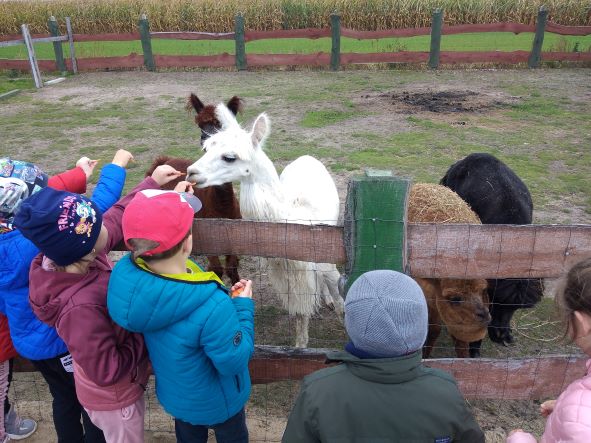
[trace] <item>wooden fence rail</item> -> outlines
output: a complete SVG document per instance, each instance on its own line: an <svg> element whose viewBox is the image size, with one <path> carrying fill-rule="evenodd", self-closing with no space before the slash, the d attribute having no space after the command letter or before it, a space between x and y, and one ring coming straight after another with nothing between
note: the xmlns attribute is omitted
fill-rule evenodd
<svg viewBox="0 0 591 443"><path fill-rule="evenodd" d="M71 42L108 41L128 41L141 40L144 52L144 63L138 63L138 55L133 53L126 56L82 58L77 59L80 70L119 69L138 68L144 66L148 69L179 67L228 67L235 66L240 70L258 66L297 65L330 66L334 71L342 65L366 63L427 63L434 69L440 64L471 63L528 63L530 67L538 67L541 61L591 61L591 52L541 52L544 32L549 32L564 35L582 36L591 34L591 26L567 26L545 21L547 12L541 8L536 25L510 22L483 24L467 24L447 26L441 21L443 11L435 12L434 26L408 29L392 29L376 31L360 31L341 27L339 15L331 16L331 27L316 29L312 28L288 30L256 31L243 30L243 17L237 16L236 23L240 32L213 33L192 31L180 32L149 32L148 20L140 20L139 28L147 30L142 37L142 32L92 34L71 34ZM440 51L440 40L443 35L483 32L511 32L516 34L526 32L536 32L531 51ZM342 53L340 49L340 38L373 39L409 37L431 34L431 51L360 53ZM234 55L225 53L205 56L181 55L151 55L151 39L202 40L236 40L236 51ZM265 39L303 38L314 39L332 37L331 51L311 54L246 54L245 43ZM56 60L39 60L39 68L44 71L58 70L63 68L56 48ZM0 59L0 69L28 69L28 61ZM54 37L45 35L32 35L32 43L47 42L62 43L68 41L67 36ZM16 35L0 36L0 47L24 44L22 36ZM77 60L66 61L66 68L71 71Z"/></svg>

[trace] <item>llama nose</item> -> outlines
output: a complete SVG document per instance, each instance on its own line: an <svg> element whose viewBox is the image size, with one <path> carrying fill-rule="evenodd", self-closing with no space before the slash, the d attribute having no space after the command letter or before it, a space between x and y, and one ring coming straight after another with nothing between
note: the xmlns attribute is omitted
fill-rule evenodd
<svg viewBox="0 0 591 443"><path fill-rule="evenodd" d="M476 313L477 318L484 323L488 324L491 320L490 314L488 310L486 309L479 309Z"/></svg>

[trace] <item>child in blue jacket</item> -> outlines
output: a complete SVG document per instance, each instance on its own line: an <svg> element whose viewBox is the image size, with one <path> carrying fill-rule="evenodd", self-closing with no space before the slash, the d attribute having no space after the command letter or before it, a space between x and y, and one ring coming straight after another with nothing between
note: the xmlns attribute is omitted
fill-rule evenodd
<svg viewBox="0 0 591 443"><path fill-rule="evenodd" d="M217 443L248 441L244 407L250 394L249 360L254 350L254 306L250 281L243 280L232 287L233 292L242 292L231 298L223 284L213 272L203 272L190 258L193 242L191 232L195 212L202 206L195 196L179 192L146 190L137 193L125 210L122 221L124 240L132 253L119 260L111 275L106 303L112 319L125 329L143 334L156 378L156 394L164 409L175 418L177 442L206 442L209 428L214 429ZM192 190L188 182L180 182L180 186Z"/></svg>
<svg viewBox="0 0 591 443"><path fill-rule="evenodd" d="M44 324L34 314L29 303L29 268L34 258L40 251L16 229L8 228L10 218L13 214L2 211L2 223L7 227L0 236L0 312L7 316L12 340L15 348L20 355L31 360L47 382L53 398L53 416L55 428L60 442L105 442L102 432L94 426L77 400L74 383L72 362L66 346L57 333L55 329ZM119 199L125 183L126 173L125 167L133 157L128 151L118 150L112 162L103 167L92 197L101 210L105 211ZM1 176L19 179L20 169L10 168L10 159L4 159ZM93 161L81 162L76 163L81 166L88 179L94 167ZM0 188L0 201L6 190ZM80 422L81 414L84 425L84 430Z"/></svg>

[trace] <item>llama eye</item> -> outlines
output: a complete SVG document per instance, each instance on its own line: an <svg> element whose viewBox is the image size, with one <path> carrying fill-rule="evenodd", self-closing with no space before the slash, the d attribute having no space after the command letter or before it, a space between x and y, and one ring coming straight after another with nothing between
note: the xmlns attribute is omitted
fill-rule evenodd
<svg viewBox="0 0 591 443"><path fill-rule="evenodd" d="M236 157L231 155L223 155L222 158L222 160L228 163L231 163L235 161L236 159Z"/></svg>
<svg viewBox="0 0 591 443"><path fill-rule="evenodd" d="M450 303L454 305L460 305L461 301L462 303L462 298L458 296L454 296L449 299Z"/></svg>

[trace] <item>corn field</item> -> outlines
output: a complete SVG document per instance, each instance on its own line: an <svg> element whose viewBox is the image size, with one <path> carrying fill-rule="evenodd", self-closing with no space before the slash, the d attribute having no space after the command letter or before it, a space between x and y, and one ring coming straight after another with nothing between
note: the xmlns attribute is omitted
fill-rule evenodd
<svg viewBox="0 0 591 443"><path fill-rule="evenodd" d="M147 13L152 31L180 31L195 30L207 32L233 32L235 15L240 12L244 15L246 28L250 30L266 30L328 27L330 13L338 12L342 19L342 26L362 30L374 30L430 26L432 11L438 7L444 10L446 24L487 23L508 21L529 24L534 23L539 7L544 4L549 11L549 20L566 25L591 25L590 1L586 0L144 0L63 0L31 1L5 0L0 2L0 35L20 33L20 24L27 23L33 33L47 33L47 18L54 14L63 25L63 17L71 16L76 33L132 32L136 30L139 16Z"/></svg>

